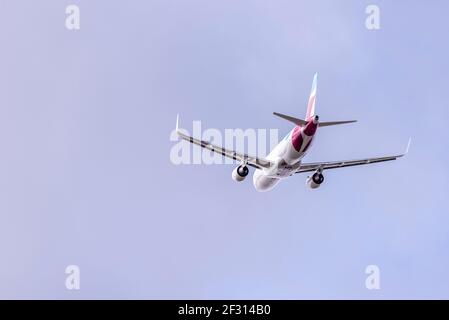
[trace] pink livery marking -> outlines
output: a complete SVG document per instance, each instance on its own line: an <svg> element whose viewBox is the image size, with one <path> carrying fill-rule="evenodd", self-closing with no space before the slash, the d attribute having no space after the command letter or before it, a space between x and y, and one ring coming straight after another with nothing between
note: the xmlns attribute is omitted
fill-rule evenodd
<svg viewBox="0 0 449 320"><path fill-rule="evenodd" d="M316 132L318 125L317 123L310 122L305 126L307 127L301 128L300 126L296 126L293 130L291 137L291 141L294 148L297 152L301 152L301 149L304 143L304 139L303 135L305 136L312 137ZM305 152L310 146L311 140L309 140L306 145L302 152Z"/></svg>
<svg viewBox="0 0 449 320"><path fill-rule="evenodd" d="M313 136L316 132L318 125L317 123L309 122L306 126L303 131L305 135L309 136Z"/></svg>
<svg viewBox="0 0 449 320"><path fill-rule="evenodd" d="M300 126L296 126L293 130L292 136L291 137L291 141L294 148L297 152L300 152L303 142L303 138L301 132L301 128Z"/></svg>

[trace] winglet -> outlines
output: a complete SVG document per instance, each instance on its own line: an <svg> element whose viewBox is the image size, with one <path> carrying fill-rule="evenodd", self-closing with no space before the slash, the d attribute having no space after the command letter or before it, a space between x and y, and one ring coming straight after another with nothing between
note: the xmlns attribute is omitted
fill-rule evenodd
<svg viewBox="0 0 449 320"><path fill-rule="evenodd" d="M411 142L411 139L413 138L410 137L408 142L406 150L404 154L407 154L409 151L410 146Z"/></svg>
<svg viewBox="0 0 449 320"><path fill-rule="evenodd" d="M179 114L177 114L176 123L176 132L179 132Z"/></svg>

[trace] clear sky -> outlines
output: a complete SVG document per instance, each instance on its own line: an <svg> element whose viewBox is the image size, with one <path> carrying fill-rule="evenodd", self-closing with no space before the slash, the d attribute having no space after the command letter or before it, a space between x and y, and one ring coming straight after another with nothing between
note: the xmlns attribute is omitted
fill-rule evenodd
<svg viewBox="0 0 449 320"><path fill-rule="evenodd" d="M1 0L0 11L0 298L214 298L364 298L449 298L448 120L449 82L448 1L345 1L315 1L211 1ZM276 111L300 117L304 114L314 72L319 72L317 110L323 121L358 119L358 124L321 129L306 161L340 160L402 152L410 135L413 140L409 155L401 161L327 172L325 185L313 191L305 187L305 175L298 175L280 184L272 192L261 194L255 191L250 180L237 185L231 178L232 165L172 165L169 155L173 144L169 139L178 112L187 130L194 120L201 120L204 128L279 128L282 137L292 126L270 114ZM77 4L81 11L81 30L72 32L65 28L65 9L68 4ZM81 289L69 291L65 288L66 265L79 265L81 272ZM366 6L373 3L380 7L380 30L370 31L365 28ZM381 290L365 289L365 267L374 264L380 268Z"/></svg>

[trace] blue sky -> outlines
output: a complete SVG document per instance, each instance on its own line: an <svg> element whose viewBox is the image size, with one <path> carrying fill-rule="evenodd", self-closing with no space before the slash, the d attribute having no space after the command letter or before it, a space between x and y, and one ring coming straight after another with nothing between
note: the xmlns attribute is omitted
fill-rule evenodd
<svg viewBox="0 0 449 320"><path fill-rule="evenodd" d="M344 299L449 298L449 230L447 149L449 53L446 1L173 1L4 1L0 5L0 88L0 254L0 298L154 298L195 298ZM187 130L193 120L201 120L204 128L279 128L281 137L291 129L290 124L270 115L274 111L303 117L314 72L319 73L316 113L324 120L359 119L358 124L321 129L306 161L340 160L402 152L410 135L413 140L409 155L400 161L372 166L328 171L325 184L313 192L305 187L305 176L299 175L282 183L270 193L257 194L250 181L237 185L230 177L233 166L172 165L169 156L173 143L169 139L178 112ZM76 3L81 9L81 29L75 32L65 29L65 6ZM71 292L65 288L65 266L75 264L81 268L81 290ZM381 30L370 31L365 28L365 7L373 3L380 7ZM373 264L380 266L381 290L365 289L365 266Z"/></svg>

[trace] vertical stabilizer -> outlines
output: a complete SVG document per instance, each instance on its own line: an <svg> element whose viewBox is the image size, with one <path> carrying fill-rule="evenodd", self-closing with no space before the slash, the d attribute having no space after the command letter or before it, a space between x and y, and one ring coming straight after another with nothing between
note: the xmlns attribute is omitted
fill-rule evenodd
<svg viewBox="0 0 449 320"><path fill-rule="evenodd" d="M315 115L316 96L317 92L317 78L318 74L316 73L314 76L312 87L308 103L306 116L305 120L308 121L308 120Z"/></svg>

